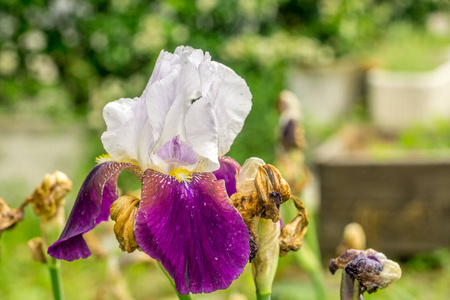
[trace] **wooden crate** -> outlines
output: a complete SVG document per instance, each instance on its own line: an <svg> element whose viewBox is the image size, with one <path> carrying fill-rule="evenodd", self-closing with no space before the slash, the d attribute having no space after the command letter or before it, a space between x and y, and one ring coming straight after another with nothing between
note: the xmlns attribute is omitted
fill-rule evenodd
<svg viewBox="0 0 450 300"><path fill-rule="evenodd" d="M368 246L391 256L398 257L407 257L416 253L450 246L450 152L433 152L425 151L383 153L383 159L377 158L363 151L349 153L338 139L333 139L320 147L316 154L316 159L321 189L321 198L319 232L322 252L325 258L334 256L336 247L340 243L344 226L351 222L359 222L366 232Z"/></svg>

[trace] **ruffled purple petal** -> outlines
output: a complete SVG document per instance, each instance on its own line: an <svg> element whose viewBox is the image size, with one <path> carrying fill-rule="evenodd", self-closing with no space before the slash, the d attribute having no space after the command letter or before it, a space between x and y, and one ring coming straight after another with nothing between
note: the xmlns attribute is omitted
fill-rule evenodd
<svg viewBox="0 0 450 300"><path fill-rule="evenodd" d="M110 214L110 207L113 201L117 200L117 177L122 170L133 165L125 163L109 162L104 162L94 167L88 175L82 185L65 227L60 237L48 250L48 254L55 258L70 261L81 258L87 258L91 253L82 235L91 230L101 222L107 220Z"/></svg>
<svg viewBox="0 0 450 300"><path fill-rule="evenodd" d="M178 181L173 177L149 169L144 174L143 181L142 197L139 210L136 215L135 234L136 241L141 249L150 256L162 262L164 267L175 281L176 288L180 294L197 293L209 293L219 289L226 289L242 272L249 258L249 237L247 227L239 214L228 199L223 181L217 180L212 173L195 173L190 182Z"/></svg>
<svg viewBox="0 0 450 300"><path fill-rule="evenodd" d="M239 172L241 168L240 164L230 157L226 156L221 156L223 157L219 157L220 168L213 173L218 180L223 179L225 182L226 189L229 197L236 192L236 176Z"/></svg>

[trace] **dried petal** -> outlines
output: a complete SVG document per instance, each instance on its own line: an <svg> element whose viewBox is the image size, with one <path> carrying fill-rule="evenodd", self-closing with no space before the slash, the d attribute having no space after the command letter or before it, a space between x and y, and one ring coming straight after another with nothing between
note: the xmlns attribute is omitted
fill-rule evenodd
<svg viewBox="0 0 450 300"><path fill-rule="evenodd" d="M375 292L379 289L383 289L392 283L398 280L401 276L401 271L400 267L397 263L387 259L385 255L372 249L362 250L349 249L340 256L335 259L330 260L329 267L331 273L333 274L340 268L345 270L345 271L351 278L359 281L361 285L361 292L366 292L371 293Z"/></svg>
<svg viewBox="0 0 450 300"><path fill-rule="evenodd" d="M43 217L47 218L51 218L55 216L58 206L64 205L64 198L67 193L72 189L72 183L65 173L57 171L52 174L46 174L42 183L37 186L33 194L27 198L27 202L32 202L33 208L36 214Z"/></svg>
<svg viewBox="0 0 450 300"><path fill-rule="evenodd" d="M255 186L261 201L264 208L264 211L262 215L263 218L270 219L274 222L279 222L279 206L290 198L290 188L288 183L283 178L279 170L269 164L267 164L259 167L255 177Z"/></svg>
<svg viewBox="0 0 450 300"><path fill-rule="evenodd" d="M29 249L31 252L32 258L36 261L46 264L46 258L44 252L43 242L42 238L38 237L36 237L30 240L29 240L27 244Z"/></svg>
<svg viewBox="0 0 450 300"><path fill-rule="evenodd" d="M138 209L140 200L138 198L131 196L122 196L112 203L110 210L111 218L116 222L114 226L114 232L119 243L120 247L122 251L130 253L137 249L138 247L135 239L134 232L135 216Z"/></svg>
<svg viewBox="0 0 450 300"><path fill-rule="evenodd" d="M7 203L1 197L0 199L0 235L3 230L4 230L12 228L15 225L22 220L23 220L23 206L19 208L15 209L11 209Z"/></svg>
<svg viewBox="0 0 450 300"><path fill-rule="evenodd" d="M238 192L232 195L230 199L233 205L237 210L246 224L249 233L250 239L250 256L249 261L251 262L255 256L258 250L258 224L263 208L258 195L256 191L249 195L245 195L238 191Z"/></svg>
<svg viewBox="0 0 450 300"><path fill-rule="evenodd" d="M299 250L302 245L304 235L306 234L309 221L309 215L308 211L301 200L291 194L291 198L292 198L298 211L297 215L292 221L287 224L281 229L281 233L278 241L280 246L280 256L284 256L290 251L295 251Z"/></svg>

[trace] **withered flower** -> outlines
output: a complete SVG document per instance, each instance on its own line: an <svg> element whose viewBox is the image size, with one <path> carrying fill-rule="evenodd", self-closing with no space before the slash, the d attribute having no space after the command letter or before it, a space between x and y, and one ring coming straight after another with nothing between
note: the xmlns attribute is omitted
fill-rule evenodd
<svg viewBox="0 0 450 300"><path fill-rule="evenodd" d="M23 218L24 214L23 215L24 205L16 209L12 209L4 199L0 198L0 235L5 230L9 229L13 227L19 222L24 219Z"/></svg>
<svg viewBox="0 0 450 300"><path fill-rule="evenodd" d="M366 290L369 294L375 292L379 289L383 289L392 283L398 280L401 276L401 270L399 265L394 261L387 259L385 255L372 249L362 250L349 249L340 256L329 261L329 270L333 275L339 269L343 269L343 282L341 288L341 299L352 299L355 288L361 297Z"/></svg>
<svg viewBox="0 0 450 300"><path fill-rule="evenodd" d="M32 257L35 261L41 262L45 264L47 263L47 259L44 250L44 243L41 237L36 237L34 238L33 238L27 242L27 245L31 253Z"/></svg>
<svg viewBox="0 0 450 300"><path fill-rule="evenodd" d="M238 177L236 185L237 191L230 198L232 202L243 218L249 230L252 246L251 260L254 258L258 250L258 239L257 230L260 219L268 219L275 223L279 221L280 217L280 205L290 199L293 199L298 211L297 216L289 223L282 227L279 239L281 250L280 255L283 256L290 250L296 251L300 248L302 238L306 233L308 222L308 213L301 200L290 194L290 186L282 176L278 169L258 158L250 158L244 164L242 168L236 176Z"/></svg>
<svg viewBox="0 0 450 300"><path fill-rule="evenodd" d="M110 208L111 215L111 219L115 221L114 232L119 243L120 248L124 251L130 253L137 249L138 245L135 239L134 230L135 218L139 205L139 199L133 196L126 195L121 197L114 201Z"/></svg>
<svg viewBox="0 0 450 300"><path fill-rule="evenodd" d="M249 158L241 168L237 168L234 174L236 179L236 192L230 196L231 201L241 215L248 228L250 236L250 245L251 251L250 260L253 264L253 274L258 294L266 295L271 293L271 288L278 262L278 257L286 255L289 250L298 250L302 243L302 239L306 232L308 223L308 213L302 202L290 193L290 187L277 168L264 162L258 158ZM299 212L291 222L282 227L280 223L280 205L292 197ZM222 167L215 174L218 179L226 179L231 177L223 175L231 169ZM233 164L229 162L227 168Z"/></svg>
<svg viewBox="0 0 450 300"><path fill-rule="evenodd" d="M35 190L34 193L27 198L27 202L31 202L34 210L37 215L45 219L49 219L54 218L57 213L59 207L64 205L64 198L68 192L72 189L72 183L66 174L59 171L57 171L52 174L46 174L41 184L38 185Z"/></svg>

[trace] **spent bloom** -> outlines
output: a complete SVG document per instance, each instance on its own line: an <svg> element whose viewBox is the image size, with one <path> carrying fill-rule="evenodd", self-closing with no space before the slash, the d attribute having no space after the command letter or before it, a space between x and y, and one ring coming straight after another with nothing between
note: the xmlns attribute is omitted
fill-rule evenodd
<svg viewBox="0 0 450 300"><path fill-rule="evenodd" d="M107 127L101 138L108 155L100 158L83 183L65 228L58 241L50 247L48 253L53 257L70 261L88 257L91 253L82 235L109 218L110 212L116 221L115 232L123 250L130 251L138 248L161 263L174 280L177 291L182 294L207 292L227 288L241 273L249 258L249 236L245 222L231 203L227 193L228 183L221 179L230 177L223 162L231 159L223 156L228 152L235 138L240 131L251 108L251 94L245 81L229 68L211 60L209 53L187 47L178 47L173 54L164 51L160 53L149 81L140 97L132 99L122 99L106 104L103 114ZM142 181L141 199L129 198L117 199L117 177L123 169L128 169Z"/></svg>
<svg viewBox="0 0 450 300"><path fill-rule="evenodd" d="M253 157L246 160L242 167L231 158L221 161L221 167L216 176L224 179L227 184L227 190L233 204L242 216L250 235L250 244L251 248L250 259L256 288L259 295L271 295L271 289L278 263L278 256L284 256L290 251L298 251L302 245L302 240L307 230L309 214L302 201L291 194L290 187L277 168L258 158ZM298 212L296 216L287 224L283 225L280 219L280 206L289 199L293 200Z"/></svg>
<svg viewBox="0 0 450 300"><path fill-rule="evenodd" d="M359 289L359 293L362 294L367 291L369 294L375 292L379 289L383 289L397 280L401 277L401 268L397 263L389 259L382 253L372 249L362 250L348 249L342 255L334 259L331 259L329 263L329 270L333 275L339 269L343 269L343 272L352 280L357 280L360 284Z"/></svg>

